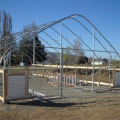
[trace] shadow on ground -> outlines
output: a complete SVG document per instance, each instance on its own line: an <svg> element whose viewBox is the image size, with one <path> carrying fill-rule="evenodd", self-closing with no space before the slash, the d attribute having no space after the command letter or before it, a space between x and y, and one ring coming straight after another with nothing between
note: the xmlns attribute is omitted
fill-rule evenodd
<svg viewBox="0 0 120 120"><path fill-rule="evenodd" d="M70 107L76 105L86 106L86 105L90 104L94 104L98 102L99 101L100 102L99 100L95 100L91 101L83 102L78 103L77 101L77 103L73 102L63 102L65 101L61 102L54 102L50 100L34 100L30 101L26 101L22 102L24 101L20 102L15 103L17 102L10 102L10 105L20 105L29 106L33 106L48 107ZM106 101L101 101L101 102L105 102ZM89 107L88 105L87 107ZM91 108L91 105L90 106Z"/></svg>
<svg viewBox="0 0 120 120"><path fill-rule="evenodd" d="M34 100L32 101L23 102L17 103L9 103L12 105L20 105L31 106L35 106L48 107L66 107L74 105L76 105L76 103L57 103L47 100L42 101L44 100Z"/></svg>

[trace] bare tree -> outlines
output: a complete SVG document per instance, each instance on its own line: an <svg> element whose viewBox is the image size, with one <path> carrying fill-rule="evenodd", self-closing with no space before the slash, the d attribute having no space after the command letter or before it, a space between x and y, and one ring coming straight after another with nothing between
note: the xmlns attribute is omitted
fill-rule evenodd
<svg viewBox="0 0 120 120"><path fill-rule="evenodd" d="M98 61L102 61L102 59L103 58L99 57L95 60Z"/></svg>
<svg viewBox="0 0 120 120"><path fill-rule="evenodd" d="M72 54L72 50L71 46L67 46L64 50L63 48L63 61L66 65L66 67L68 63ZM60 53L58 53L58 58L60 61Z"/></svg>
<svg viewBox="0 0 120 120"><path fill-rule="evenodd" d="M48 62L52 62L50 63L55 64L56 60L56 58L52 56L50 56L48 60L50 61Z"/></svg>
<svg viewBox="0 0 120 120"><path fill-rule="evenodd" d="M1 52L1 56L5 50L6 51L7 48L10 47L10 42L13 41L12 36L12 18L9 13L7 14L4 10L2 14L0 10L0 37L4 36L11 35L11 38L9 40L5 39L2 43L1 45L0 43L0 45L4 47L5 48L0 51Z"/></svg>
<svg viewBox="0 0 120 120"><path fill-rule="evenodd" d="M30 30L31 26L29 25L27 25L23 27L23 31L24 35L23 34L24 39L30 40Z"/></svg>
<svg viewBox="0 0 120 120"><path fill-rule="evenodd" d="M75 40L74 43L74 49L73 47L74 50L73 51L76 57L76 61L79 57L80 56L84 56L85 53L84 52L82 48L82 45L80 41L79 40Z"/></svg>
<svg viewBox="0 0 120 120"><path fill-rule="evenodd" d="M0 11L0 32L1 36L4 36L12 34L12 18L9 13L7 14L4 10L3 13Z"/></svg>
<svg viewBox="0 0 120 120"><path fill-rule="evenodd" d="M2 15L0 10L0 32L1 36L4 36L12 34L12 18L9 13L7 14L4 10Z"/></svg>
<svg viewBox="0 0 120 120"><path fill-rule="evenodd" d="M32 24L24 26L23 29L24 35L24 39L31 40L32 39L31 36L38 36L35 22L32 22Z"/></svg>
<svg viewBox="0 0 120 120"><path fill-rule="evenodd" d="M2 24L2 36L6 36L6 13L7 12L3 11L3 15Z"/></svg>
<svg viewBox="0 0 120 120"><path fill-rule="evenodd" d="M12 18L8 12L8 25L7 34L11 34L12 32Z"/></svg>
<svg viewBox="0 0 120 120"><path fill-rule="evenodd" d="M75 50L73 50L75 54L76 55L83 56L85 54L82 48L82 45L80 41L79 40L75 40L74 42L74 46Z"/></svg>
<svg viewBox="0 0 120 120"><path fill-rule="evenodd" d="M0 39L1 37L1 10L0 12Z"/></svg>
<svg viewBox="0 0 120 120"><path fill-rule="evenodd" d="M65 75L67 76L67 65L70 59L72 52L72 48L69 46L67 46L66 49L63 50L63 59L66 65Z"/></svg>
<svg viewBox="0 0 120 120"><path fill-rule="evenodd" d="M34 22L32 22L31 27L33 30L32 36L33 34L33 36L37 36L38 35L37 32L36 23Z"/></svg>
<svg viewBox="0 0 120 120"><path fill-rule="evenodd" d="M12 34L12 18L9 13L7 14L4 10L2 15L1 14L0 17L1 19L1 15L2 16L2 20L1 25L2 23L1 36L13 35ZM6 40L5 43L6 45ZM12 37L10 38L12 39ZM11 41L12 41L13 40L11 40ZM0 20L0 21L1 21L1 20Z"/></svg>
<svg viewBox="0 0 120 120"><path fill-rule="evenodd" d="M89 65L93 60L93 58L91 57L89 57L88 61Z"/></svg>
<svg viewBox="0 0 120 120"><path fill-rule="evenodd" d="M75 76L76 74L76 70L77 72L76 65L79 58L79 56L84 56L85 53L84 52L82 48L82 45L80 41L76 39L74 42L74 49L73 47L74 50L73 51L76 57L75 62L76 60L75 65Z"/></svg>

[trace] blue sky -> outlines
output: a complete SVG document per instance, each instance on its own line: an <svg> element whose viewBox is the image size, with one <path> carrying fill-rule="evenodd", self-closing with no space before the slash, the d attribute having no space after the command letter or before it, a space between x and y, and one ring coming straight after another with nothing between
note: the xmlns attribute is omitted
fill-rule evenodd
<svg viewBox="0 0 120 120"><path fill-rule="evenodd" d="M120 54L120 0L0 0L0 7L1 11L6 10L4 11L9 12L12 17L13 21L13 31L16 32L20 31L24 28L22 27L29 24L33 21L36 22L37 25L43 24L51 21L55 21L67 16L74 14L79 14L84 16L92 22L98 29L109 41Z"/></svg>

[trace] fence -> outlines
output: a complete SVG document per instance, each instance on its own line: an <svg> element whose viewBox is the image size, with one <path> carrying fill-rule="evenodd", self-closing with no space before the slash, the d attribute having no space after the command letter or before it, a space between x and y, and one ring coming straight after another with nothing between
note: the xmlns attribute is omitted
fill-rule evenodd
<svg viewBox="0 0 120 120"><path fill-rule="evenodd" d="M59 97L60 95L60 88L57 88L52 85L48 84L47 79L50 74L48 71L49 70L36 69L32 70L34 69L6 69L5 71L1 71L1 76L2 78L0 80L0 99L4 102L16 100L36 98L53 97ZM34 75L33 73L34 70Z"/></svg>
<svg viewBox="0 0 120 120"><path fill-rule="evenodd" d="M45 97L52 97L54 96L59 97L60 95L60 87L57 87L52 85L48 83L48 79L50 76L54 76L55 75L51 73L53 72L49 72L56 69L51 69L47 68L43 70L41 69L35 69L35 71L34 75L29 73L29 90L30 94L34 95L34 97L44 98ZM58 86L60 86L60 82L59 81Z"/></svg>
<svg viewBox="0 0 120 120"><path fill-rule="evenodd" d="M0 97L1 100L5 102L8 101L20 99L28 98L28 77L27 73L26 73L22 71L20 71L16 73L14 69L13 71L11 70L12 71L8 70L3 70L5 71L1 71L2 80L1 78L2 82L3 81L1 86L0 87L1 92L2 90Z"/></svg>
<svg viewBox="0 0 120 120"><path fill-rule="evenodd" d="M42 98L53 97L60 97L63 95L65 98L69 93L69 95L73 95L71 91L77 92L76 91L80 92L82 85L86 90L88 86L88 85L85 86L81 84L79 84L80 79L76 76L71 75L67 76L63 75L64 76L60 76L60 74L54 74L54 72L51 75L52 71L57 71L55 70L57 69L49 69L45 68L47 69L10 69L12 70L7 69L4 71L0 71L0 99L5 102L8 101L26 99ZM120 71L118 71L114 70L114 75L113 86L110 88L116 87L120 87Z"/></svg>
<svg viewBox="0 0 120 120"><path fill-rule="evenodd" d="M0 71L0 98L4 97L3 96L3 71Z"/></svg>
<svg viewBox="0 0 120 120"><path fill-rule="evenodd" d="M63 75L62 78L63 79L62 84L66 85L75 86L77 85L77 80L76 76L70 75L72 76L67 76ZM60 83L60 79L61 79L60 75L56 75L58 76L53 76L49 77L48 82L49 83L53 85L58 87L59 83Z"/></svg>

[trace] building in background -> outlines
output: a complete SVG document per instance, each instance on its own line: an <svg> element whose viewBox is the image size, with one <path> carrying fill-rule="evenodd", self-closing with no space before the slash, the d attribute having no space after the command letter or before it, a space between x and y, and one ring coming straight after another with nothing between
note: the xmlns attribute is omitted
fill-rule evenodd
<svg viewBox="0 0 120 120"><path fill-rule="evenodd" d="M107 65L109 63L105 61L96 61L95 60L94 65ZM93 65L93 62L91 62L91 65Z"/></svg>

